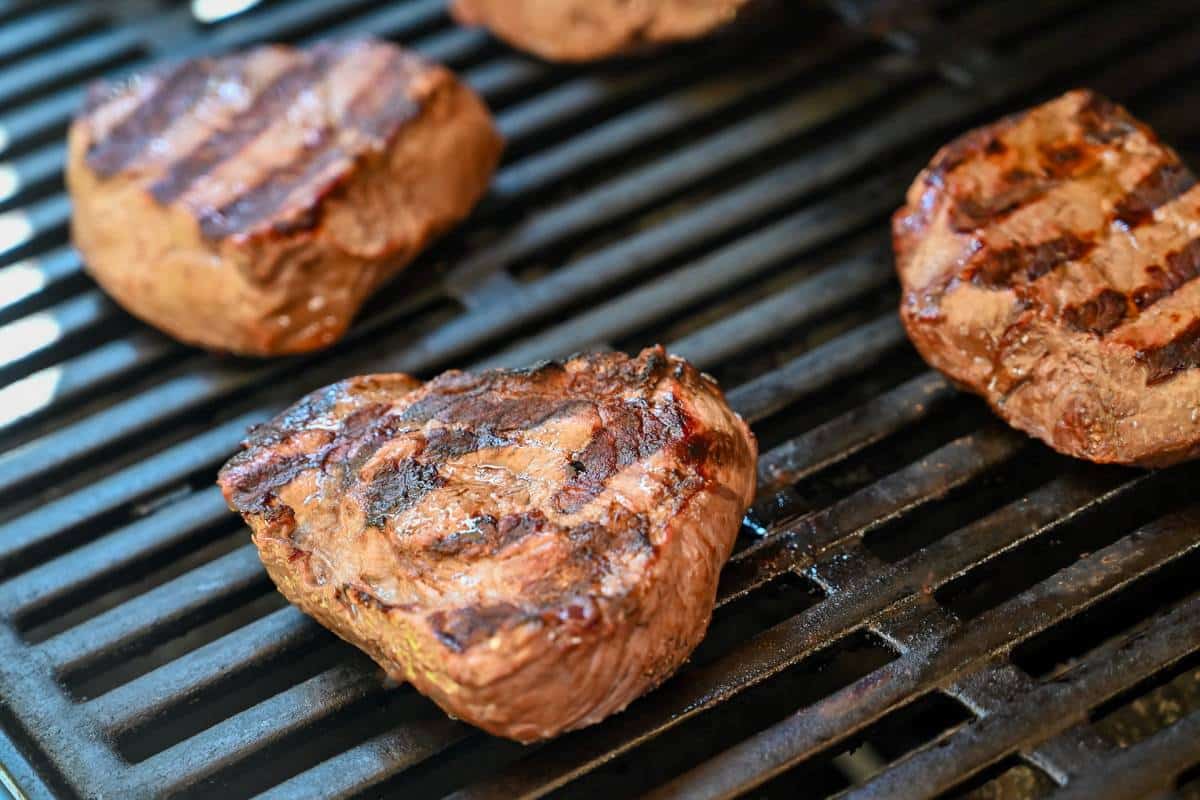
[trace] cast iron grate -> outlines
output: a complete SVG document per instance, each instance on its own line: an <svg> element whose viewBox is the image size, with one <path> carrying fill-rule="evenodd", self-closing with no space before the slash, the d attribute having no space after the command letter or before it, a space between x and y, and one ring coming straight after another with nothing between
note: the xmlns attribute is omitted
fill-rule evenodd
<svg viewBox="0 0 1200 800"><path fill-rule="evenodd" d="M1188 155L1200 155L1200 28L1187 2L841 1L784 9L785 22L628 64L564 68L541 64L449 22L442 0L274 0L214 25L199 25L182 2L139 0L108 4L0 0L0 715L3 780L28 797L497 797L608 795L930 797L1139 797L1195 790L1200 759L1200 594L1194 590L1200 511L1186 490L1198 467L1146 473L1071 463L1010 432L920 364L896 322L886 220L915 171L944 139L969 125L1086 82L1128 103ZM349 373L397 368L425 376L451 366L522 363L592 347L634 348L661 341L719 377L764 444L760 497L723 579L712 635L675 679L601 726L526 749L457 724L410 690L386 690L372 664L279 600L211 480L246 428L307 390ZM487 97L511 146L489 197L473 219L376 298L345 341L326 354L263 364L216 358L184 348L131 320L89 284L67 242L62 133L88 79L162 57L358 31L390 36L451 64Z"/></svg>

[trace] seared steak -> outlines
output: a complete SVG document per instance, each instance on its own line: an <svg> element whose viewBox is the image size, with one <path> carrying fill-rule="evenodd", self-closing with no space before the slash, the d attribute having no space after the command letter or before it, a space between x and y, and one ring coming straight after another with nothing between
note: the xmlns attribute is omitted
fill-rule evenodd
<svg viewBox="0 0 1200 800"><path fill-rule="evenodd" d="M1091 91L1074 91L1043 105L974 131L943 148L909 190L907 205L894 216L894 243L903 291L901 315L913 342L927 361L966 388L982 395L1005 420L1065 453L1090 460L1156 466L1191 458L1200 452L1200 284L1200 189L1175 152L1123 109Z"/></svg>
<svg viewBox="0 0 1200 800"><path fill-rule="evenodd" d="M483 103L448 71L385 42L357 39L299 49L269 45L224 58L187 61L134 77L119 85L96 85L70 131L67 179L74 205L73 236L94 278L128 310L186 342L234 353L268 355L325 347L341 335L367 296L409 261L434 237L465 216L484 192L502 147Z"/></svg>
<svg viewBox="0 0 1200 800"><path fill-rule="evenodd" d="M394 678L411 682L453 715L501 736L529 742L598 722L671 675L702 638L711 614L719 570L730 554L741 518L754 493L756 446L753 436L710 379L660 349L645 350L636 360L620 354L583 356L522 371L448 372L425 384L401 374L355 377L310 395L252 434L218 478L229 504L247 518L266 569L287 599L372 656Z"/></svg>
<svg viewBox="0 0 1200 800"><path fill-rule="evenodd" d="M605 0L455 0L451 10L463 24L482 25L514 46L551 60L571 62L598 59L659 44L700 37L732 21L740 10L755 0Z"/></svg>

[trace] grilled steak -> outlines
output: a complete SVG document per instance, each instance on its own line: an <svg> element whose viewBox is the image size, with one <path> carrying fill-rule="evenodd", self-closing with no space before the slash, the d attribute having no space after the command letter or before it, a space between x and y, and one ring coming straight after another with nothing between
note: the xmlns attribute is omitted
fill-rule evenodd
<svg viewBox="0 0 1200 800"><path fill-rule="evenodd" d="M894 218L894 242L903 290L901 313L911 339L928 362L965 387L982 395L1005 420L1065 453L1090 460L1156 466L1196 457L1200 448L1200 281L1200 194L1193 175L1172 150L1123 109L1091 91L1074 91L1043 105L972 132L942 149L910 189L907 204Z"/></svg>
<svg viewBox="0 0 1200 800"><path fill-rule="evenodd" d="M659 44L700 37L732 21L739 11L755 0L643 0L639 2L624 0L455 0L452 8L455 16L464 24L483 25L512 45L551 60L571 62L594 60Z"/></svg>
<svg viewBox="0 0 1200 800"><path fill-rule="evenodd" d="M591 724L619 710L672 673L702 638L710 617L720 568L729 556L742 516L754 493L756 444L746 425L728 408L713 381L660 349L646 350L636 359L616 354L583 356L522 371L448 372L425 384L398 373L353 378L312 394L251 435L218 478L230 506L246 516L266 569L287 599L372 656L394 678L411 682L453 715L499 735L527 742Z"/></svg>
<svg viewBox="0 0 1200 800"><path fill-rule="evenodd" d="M483 103L448 71L387 43L358 39L299 49L270 45L223 58L186 61L138 76L122 84L95 86L70 132L67 180L74 204L73 237L95 279L126 309L184 341L217 350L265 356L324 347L340 337L367 296L415 256L433 238L466 215L484 191L502 148Z"/></svg>

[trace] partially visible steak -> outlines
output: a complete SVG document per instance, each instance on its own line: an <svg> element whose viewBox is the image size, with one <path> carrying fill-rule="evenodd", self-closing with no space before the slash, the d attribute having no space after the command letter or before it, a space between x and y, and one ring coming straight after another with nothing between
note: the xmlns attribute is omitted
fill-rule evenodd
<svg viewBox="0 0 1200 800"><path fill-rule="evenodd" d="M67 179L74 205L73 236L94 278L128 310L185 341L214 349L264 356L327 346L341 335L366 297L436 236L466 215L484 191L500 153L500 140L482 103L448 71L383 41L356 39L319 44L305 50L269 45L231 56L184 61L139 75L119 85L96 85L71 129Z"/></svg>
<svg viewBox="0 0 1200 800"><path fill-rule="evenodd" d="M910 189L907 204L894 218L894 243L903 291L901 314L912 340L926 360L963 386L984 396L1005 420L1067 454L1096 461L1156 466L1191 458L1200 453L1200 281L1200 186L1173 150L1120 107L1091 91L1073 91L1051 102L966 134L940 151Z"/></svg>
<svg viewBox="0 0 1200 800"><path fill-rule="evenodd" d="M452 8L456 17L465 24L483 25L512 45L551 60L569 62L594 60L655 45L700 37L732 22L742 8L759 0L564 0L455 0Z"/></svg>
<svg viewBox="0 0 1200 800"><path fill-rule="evenodd" d="M365 650L396 679L409 681L453 715L502 736L528 742L591 724L621 709L675 671L702 638L710 617L720 568L728 557L755 484L756 440L711 380L681 360L651 348L635 359L618 354L584 356L523 371L448 372L425 384L400 374L356 377L310 395L249 437L243 450L221 469L219 481L230 506L245 515L266 568L284 596L347 640Z"/></svg>

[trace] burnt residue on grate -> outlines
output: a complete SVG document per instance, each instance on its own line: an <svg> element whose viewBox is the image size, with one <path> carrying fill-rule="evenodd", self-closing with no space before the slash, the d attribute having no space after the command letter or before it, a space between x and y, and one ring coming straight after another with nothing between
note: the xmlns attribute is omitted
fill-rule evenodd
<svg viewBox="0 0 1200 800"><path fill-rule="evenodd" d="M1200 531L1192 465L1154 473L1096 467L1060 458L998 424L983 406L928 370L908 345L898 321L886 220L920 163L958 131L1086 83L1128 104L1195 163L1200 152L1200 28L1186 0L1162 0L1155 13L1117 1L928 0L913 14L861 1L780 5L779 24L624 62L564 69L534 60L451 23L443 0L268 2L208 26L195 22L186 2L46 3L0 3L0 754L5 773L29 797L271 796L500 798L650 794L721 798L788 796L1034 798L1059 790L1095 798L1196 791L1200 601L1193 585ZM722 580L710 636L676 676L611 721L533 748L493 739L450 719L409 689L390 687L369 661L280 600L211 478L245 432L305 392L351 373L401 369L425 377L450 367L527 362L591 348L635 349L659 341L718 377L761 441L760 493ZM126 316L88 281L66 239L70 208L61 183L64 127L92 77L124 74L159 58L356 32L382 34L451 65L490 102L510 150L481 209L372 301L345 340L328 352L268 364L217 358L178 345Z"/></svg>

